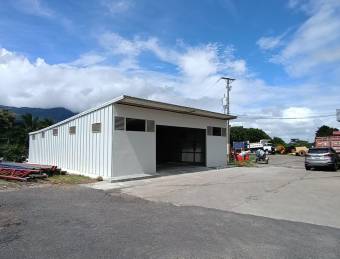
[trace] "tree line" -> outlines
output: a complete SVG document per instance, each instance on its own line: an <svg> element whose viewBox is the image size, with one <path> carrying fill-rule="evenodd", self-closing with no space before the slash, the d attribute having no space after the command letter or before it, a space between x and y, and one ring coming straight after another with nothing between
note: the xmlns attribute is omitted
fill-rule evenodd
<svg viewBox="0 0 340 259"><path fill-rule="evenodd" d="M23 161L27 158L28 154L29 137L28 133L34 131L50 126L54 123L52 119L40 119L29 114L23 115L17 118L14 113L7 110L0 110L0 158L10 161ZM240 126L231 127L230 137L231 143L234 141L243 141L258 142L262 139L270 139L274 146L281 145L286 147L290 145L299 146L309 146L308 141L296 139L295 138L294 143L286 143L281 137L274 137L272 138L262 130L257 128L245 128ZM323 137L332 135L332 133L338 129L323 125L316 131L315 135L318 137Z"/></svg>
<svg viewBox="0 0 340 259"><path fill-rule="evenodd" d="M27 133L47 127L53 124L53 120L49 119L40 119L37 117L33 117L32 114L26 114L21 116L17 118L14 113L7 110L0 110L0 158L10 161L23 161L27 158L28 154L29 137Z"/></svg>
<svg viewBox="0 0 340 259"><path fill-rule="evenodd" d="M296 139L292 139L291 143L287 143L281 138L276 136L272 138L266 133L262 129L254 128L245 128L241 126L235 126L231 127L230 134L231 145L235 141L249 141L253 143L259 142L262 139L267 139L271 140L271 143L275 146L281 145L285 147L292 146L305 146L310 147L312 144L305 140ZM319 127L315 133L315 137L324 137L332 135L333 131L337 131L338 129L324 125Z"/></svg>

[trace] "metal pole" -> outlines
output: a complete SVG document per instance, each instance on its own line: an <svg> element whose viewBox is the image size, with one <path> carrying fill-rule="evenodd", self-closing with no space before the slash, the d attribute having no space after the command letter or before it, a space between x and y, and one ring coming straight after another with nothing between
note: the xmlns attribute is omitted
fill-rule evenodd
<svg viewBox="0 0 340 259"><path fill-rule="evenodd" d="M223 103L224 112L226 115L230 115L230 98L231 84L235 79L230 78L226 77L222 77L220 78L226 82L226 94L224 94L224 99L222 103ZM230 160L230 125L229 120L228 118L226 127L227 135L227 164L229 164ZM226 95L228 96L225 96Z"/></svg>

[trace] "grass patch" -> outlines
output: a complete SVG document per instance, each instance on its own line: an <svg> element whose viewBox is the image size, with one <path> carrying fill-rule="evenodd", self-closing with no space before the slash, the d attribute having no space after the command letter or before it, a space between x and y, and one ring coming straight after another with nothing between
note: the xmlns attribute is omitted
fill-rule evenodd
<svg viewBox="0 0 340 259"><path fill-rule="evenodd" d="M256 161L255 163L256 157L256 155L254 154L250 154L249 156L249 160L247 160L237 161L233 159L234 160L230 161L230 165L232 165L238 167L255 167L256 165Z"/></svg>
<svg viewBox="0 0 340 259"><path fill-rule="evenodd" d="M8 189L17 188L21 186L22 184L21 182L13 181L8 181L1 179L0 180L0 190L4 190Z"/></svg>
<svg viewBox="0 0 340 259"><path fill-rule="evenodd" d="M47 180L49 183L56 184L82 184L95 182L98 180L92 179L92 178L80 175L75 175L67 174L65 175L55 175L47 178Z"/></svg>
<svg viewBox="0 0 340 259"><path fill-rule="evenodd" d="M255 161L249 160L245 160L241 161L235 161L235 165L239 167L254 167L256 165Z"/></svg>

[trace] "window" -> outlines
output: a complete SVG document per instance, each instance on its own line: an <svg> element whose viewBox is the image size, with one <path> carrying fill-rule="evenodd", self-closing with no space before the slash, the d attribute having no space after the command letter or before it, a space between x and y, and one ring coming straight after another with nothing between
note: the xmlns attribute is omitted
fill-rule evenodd
<svg viewBox="0 0 340 259"><path fill-rule="evenodd" d="M58 129L56 128L57 129L53 129L53 136L58 136Z"/></svg>
<svg viewBox="0 0 340 259"><path fill-rule="evenodd" d="M69 127L69 134L72 135L76 134L76 126L73 126Z"/></svg>
<svg viewBox="0 0 340 259"><path fill-rule="evenodd" d="M115 130L125 130L125 119L124 117L116 116L115 117Z"/></svg>
<svg viewBox="0 0 340 259"><path fill-rule="evenodd" d="M146 127L147 128L146 131L149 132L155 132L155 121L153 120L147 120Z"/></svg>
<svg viewBox="0 0 340 259"><path fill-rule="evenodd" d="M207 129L207 135L210 136L226 136L226 128L216 127L208 126Z"/></svg>
<svg viewBox="0 0 340 259"><path fill-rule="evenodd" d="M222 135L221 128L219 127L213 127L213 136L221 136Z"/></svg>
<svg viewBox="0 0 340 259"><path fill-rule="evenodd" d="M32 140L35 140L35 135L32 135Z"/></svg>
<svg viewBox="0 0 340 259"><path fill-rule="evenodd" d="M145 131L145 120L140 119L126 118L126 130L129 131Z"/></svg>
<svg viewBox="0 0 340 259"><path fill-rule="evenodd" d="M45 132L42 132L41 135L42 138L46 137L45 136Z"/></svg>
<svg viewBox="0 0 340 259"><path fill-rule="evenodd" d="M92 126L92 132L95 133L100 133L101 131L101 123L93 123Z"/></svg>

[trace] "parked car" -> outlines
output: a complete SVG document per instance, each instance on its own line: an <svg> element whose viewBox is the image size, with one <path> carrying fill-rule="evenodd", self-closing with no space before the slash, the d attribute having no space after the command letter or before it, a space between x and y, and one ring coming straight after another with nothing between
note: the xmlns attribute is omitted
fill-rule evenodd
<svg viewBox="0 0 340 259"><path fill-rule="evenodd" d="M308 152L305 157L305 166L306 170L310 170L311 168L320 167L328 168L335 171L338 169L340 162L340 158L339 156L333 148L310 148Z"/></svg>

